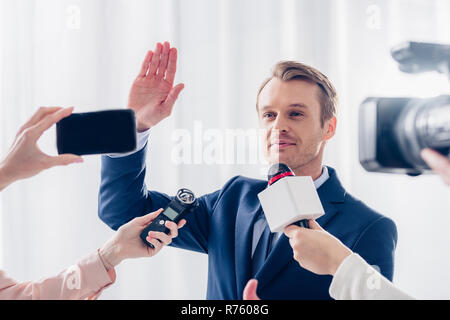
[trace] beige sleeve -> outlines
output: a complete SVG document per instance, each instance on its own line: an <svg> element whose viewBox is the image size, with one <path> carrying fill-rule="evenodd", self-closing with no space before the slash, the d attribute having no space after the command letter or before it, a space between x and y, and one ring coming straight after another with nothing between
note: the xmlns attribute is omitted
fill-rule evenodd
<svg viewBox="0 0 450 320"><path fill-rule="evenodd" d="M94 299L98 297L102 290L112 284L115 280L116 275L114 269L107 272L101 260L98 251L87 256L76 264L67 268L55 276L43 278L37 281L29 281L20 283L6 275L4 271L0 271L0 299L7 299L11 300L20 299L46 300L67 299Z"/></svg>

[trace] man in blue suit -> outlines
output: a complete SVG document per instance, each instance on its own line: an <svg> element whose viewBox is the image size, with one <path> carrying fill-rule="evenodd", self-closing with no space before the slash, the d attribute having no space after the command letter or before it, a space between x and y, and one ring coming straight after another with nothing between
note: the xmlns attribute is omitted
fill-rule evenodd
<svg viewBox="0 0 450 320"><path fill-rule="evenodd" d="M277 63L271 77L262 84L257 96L257 110L260 126L266 134L265 155L270 163L285 163L299 176L312 176L325 212L316 222L372 265L376 265L384 276L392 281L397 232L392 220L379 214L346 192L339 181L335 169L322 165L323 152L327 141L335 135L337 98L335 89L327 77L312 67L297 62L288 61ZM328 291L332 276L318 276L300 267L293 257L293 252L285 235L266 233L267 225L257 194L267 188L267 181L238 176L231 179L219 190L199 198L199 207L192 213L186 216L187 223L170 245L177 247L209 254L207 299L242 299L243 290L248 280L255 277L258 281L258 295L263 299L330 299ZM167 205L173 197L154 191L147 191L144 181L145 176L146 142L148 130L170 114L183 84L173 85L176 68L176 50L166 42L147 54L140 73L133 84L129 99L129 107L136 111L139 144L137 151L131 154L102 157L102 177L99 196L99 217L112 228L116 229L133 218ZM257 264L261 256L260 252L264 252L262 265Z"/></svg>

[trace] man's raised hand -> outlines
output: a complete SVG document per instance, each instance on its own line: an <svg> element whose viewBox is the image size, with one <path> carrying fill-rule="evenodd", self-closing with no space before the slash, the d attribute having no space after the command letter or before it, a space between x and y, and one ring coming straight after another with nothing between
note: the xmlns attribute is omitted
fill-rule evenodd
<svg viewBox="0 0 450 320"><path fill-rule="evenodd" d="M148 51L143 63L140 71L132 86L129 97L128 107L135 111L137 122L137 128L139 132L144 131L155 125L171 114L174 104L179 94L184 87L182 83L173 86L176 71L177 55L177 48L171 48L169 42L164 42L164 44L158 43L154 51Z"/></svg>

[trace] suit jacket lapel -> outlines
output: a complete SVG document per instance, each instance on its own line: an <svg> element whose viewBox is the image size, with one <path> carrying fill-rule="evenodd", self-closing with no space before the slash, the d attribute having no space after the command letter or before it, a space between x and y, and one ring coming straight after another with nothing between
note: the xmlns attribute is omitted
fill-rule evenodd
<svg viewBox="0 0 450 320"><path fill-rule="evenodd" d="M335 204L344 203L346 191L342 186L340 182L334 169L327 166L329 174L329 178L317 191L323 207L325 214L321 217L316 220L322 228L326 228L326 227L329 222L335 215L338 211Z"/></svg>
<svg viewBox="0 0 450 320"><path fill-rule="evenodd" d="M293 258L293 252L288 239L283 233L271 252L266 262L261 269L255 276L258 280L258 290L263 289ZM330 177L318 190L319 197L321 201L325 214L316 221L325 228L328 223L335 215L338 211L334 204L344 202L345 191L339 181L334 169L328 167Z"/></svg>
<svg viewBox="0 0 450 320"><path fill-rule="evenodd" d="M267 260L263 266L260 270L255 276L256 279L258 279L258 290L262 289L272 280L274 276L278 273L290 262L293 257L293 253L292 249L289 244L288 239L283 233L278 240L275 246L268 256Z"/></svg>
<svg viewBox="0 0 450 320"><path fill-rule="evenodd" d="M288 263L290 263L293 258L293 251L289 243L289 239L283 233L280 237L275 246L268 256L267 260L261 269L256 275L255 278L258 279L258 286L259 290L263 289ZM331 203L324 201L323 206L325 213L321 218L317 219L317 221L322 227L326 227L327 224L333 216L338 212L337 208Z"/></svg>
<svg viewBox="0 0 450 320"><path fill-rule="evenodd" d="M254 224L259 214L262 210L257 194L264 189L268 182L262 181L261 188L259 188L255 194L249 194L245 199L245 205L241 205L238 210L236 217L235 234L235 265L236 281L237 295L238 299L242 299L245 286L251 276L251 269L252 265L251 254L253 231Z"/></svg>

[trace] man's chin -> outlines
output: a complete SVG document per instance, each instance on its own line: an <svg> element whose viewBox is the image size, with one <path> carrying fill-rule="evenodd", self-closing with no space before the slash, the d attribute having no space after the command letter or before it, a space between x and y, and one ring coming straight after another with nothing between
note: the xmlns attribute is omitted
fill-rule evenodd
<svg viewBox="0 0 450 320"><path fill-rule="evenodd" d="M275 154L277 155L272 155L269 162L271 165L279 163L283 163L290 167L291 167L290 164L291 162L288 156L281 154Z"/></svg>

